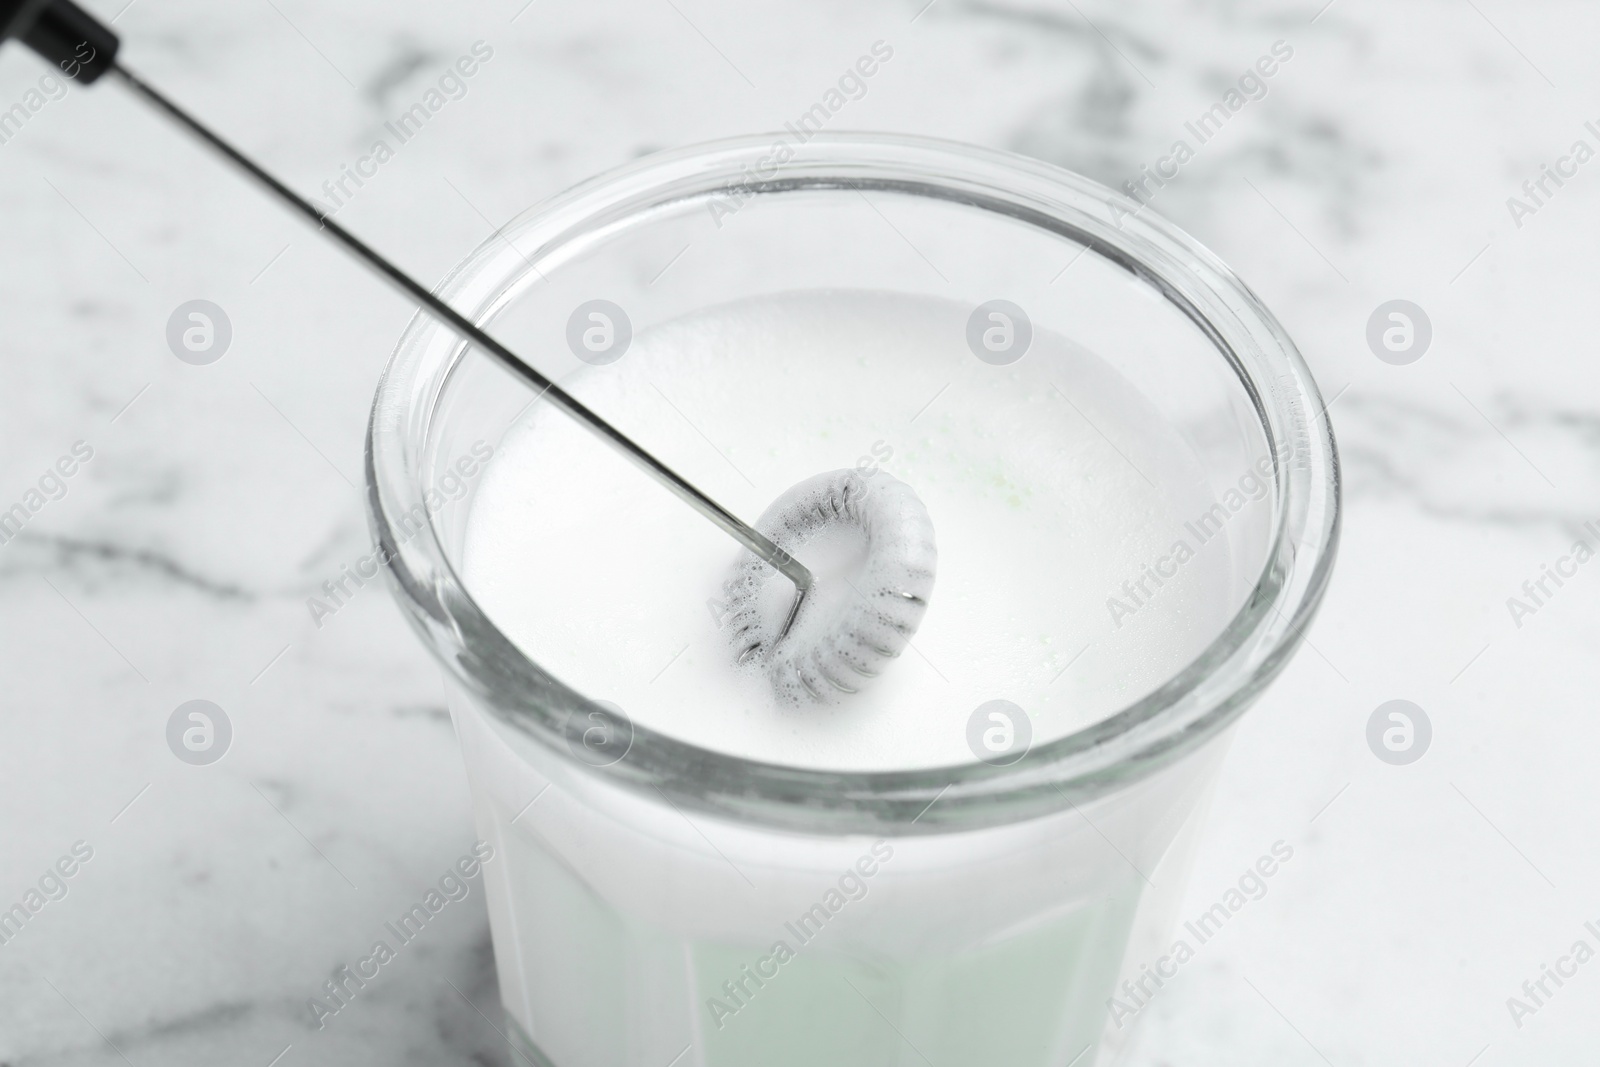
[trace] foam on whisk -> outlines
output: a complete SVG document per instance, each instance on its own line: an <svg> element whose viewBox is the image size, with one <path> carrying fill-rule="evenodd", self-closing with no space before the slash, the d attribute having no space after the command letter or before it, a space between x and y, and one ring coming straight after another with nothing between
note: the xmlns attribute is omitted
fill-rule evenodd
<svg viewBox="0 0 1600 1067"><path fill-rule="evenodd" d="M728 630L738 664L765 672L779 701L791 704L828 703L858 691L904 650L924 616L934 582L937 555L932 524L926 509L911 487L880 470L867 479L858 469L822 473L795 485L770 505L755 526L780 548L800 558L812 570L815 581L785 633L793 603L793 587L768 564L748 552L723 588L730 607Z"/></svg>

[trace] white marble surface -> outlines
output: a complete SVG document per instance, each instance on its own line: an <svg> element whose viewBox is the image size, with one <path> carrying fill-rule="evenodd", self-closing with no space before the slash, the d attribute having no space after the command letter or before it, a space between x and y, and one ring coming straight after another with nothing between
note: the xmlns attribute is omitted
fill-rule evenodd
<svg viewBox="0 0 1600 1067"><path fill-rule="evenodd" d="M307 190L316 189L478 38L496 53L457 100L340 215L424 278L435 278L514 212L588 175L653 149L781 125L880 37L897 53L845 124L926 133L1025 151L1116 185L1153 158L1278 38L1295 54L1154 205L1217 250L1263 295L1296 337L1329 396L1347 471L1345 537L1336 579L1306 648L1246 720L1230 758L1186 908L1200 911L1278 838L1294 844L1296 859L1153 1003L1140 1039L1140 1066L1593 1063L1600 963L1589 963L1518 1029L1505 1003L1600 918L1597 564L1515 628L1505 602L1600 516L1600 365L1593 359L1600 163L1589 164L1519 229L1504 201L1600 118L1592 50L1600 9L1576 2L1469 0L1250 2L953 0L890 2L788 2L516 0L215 3L139 0L119 16L127 59ZM0 947L0 1064L170 1064L504 1064L486 919L477 890L324 1031L312 1029L304 1002L386 915L419 893L472 842L465 787L435 668L376 585L317 631L303 599L366 545L358 484L364 419L376 377L409 313L404 304L108 85L48 102L1 151L0 509L81 439L95 456L0 554L0 906L9 906L80 838L95 854L13 941ZM227 708L237 733L226 759L204 770L174 760L161 731L175 705L198 696ZM198 296L225 306L236 330L231 352L211 367L178 363L162 338L172 308ZM1380 764L1363 741L1368 714L1396 696L1422 704L1436 727L1431 752L1407 768ZM1411 367L1381 364L1363 342L1367 315L1396 296L1419 302L1435 324L1432 350ZM0 56L0 109L21 98L43 69L13 45Z"/></svg>

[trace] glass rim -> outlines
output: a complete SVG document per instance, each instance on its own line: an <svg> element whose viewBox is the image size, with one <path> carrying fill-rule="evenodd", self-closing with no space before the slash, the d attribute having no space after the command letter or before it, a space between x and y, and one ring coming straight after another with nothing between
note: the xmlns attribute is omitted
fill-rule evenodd
<svg viewBox="0 0 1600 1067"><path fill-rule="evenodd" d="M1006 767L978 762L900 770L825 770L757 761L705 748L635 724L626 757L600 768L575 759L564 740L572 718L602 707L546 671L497 629L469 593L443 547L427 503L426 465L436 409L470 347L420 310L410 321L378 384L368 429L365 467L368 516L393 591L405 614L449 674L497 718L582 772L726 818L808 832L933 833L1013 822L1073 806L1152 773L1198 747L1238 717L1294 653L1325 591L1337 547L1341 515L1338 452L1317 386L1292 340L1257 296L1201 243L1128 197L1073 172L1028 157L954 142L899 134L821 133L796 146L791 134L743 136L651 155L591 179L517 216L466 257L435 290L463 315L483 325L517 297L570 241L665 207L736 192L742 196L780 195L801 190L884 190L951 201L1028 223L1085 246L1148 282L1190 319L1232 369L1253 406L1273 461L1272 538L1265 563L1242 607L1203 651L1154 690L1094 723L1034 747ZM406 533L400 522L420 509L429 519L421 530ZM771 162L780 145L791 150L781 162Z"/></svg>

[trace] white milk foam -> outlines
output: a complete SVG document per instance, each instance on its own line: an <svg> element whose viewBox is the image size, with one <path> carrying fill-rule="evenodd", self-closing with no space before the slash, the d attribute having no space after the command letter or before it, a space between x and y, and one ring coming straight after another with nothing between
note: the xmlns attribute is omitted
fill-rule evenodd
<svg viewBox="0 0 1600 1067"><path fill-rule="evenodd" d="M1119 621L1107 601L1182 537L1183 522L1215 504L1191 449L1129 382L1091 353L1041 328L1021 361L1003 368L978 361L965 346L966 304L886 293L810 291L745 300L695 313L639 333L617 364L576 369L562 384L732 511L753 520L801 480L843 467L886 472L910 486L926 507L937 539L937 578L913 643L860 692L827 706L784 703L765 676L736 668L723 588L744 552L731 539L564 415L538 403L507 433L479 484L467 525L465 585L490 617L527 654L579 692L620 706L638 724L694 744L756 760L813 768L898 769L972 762L966 723L979 704L1005 698L1028 711L1035 746L1104 718L1158 686L1196 656L1223 627L1231 610L1231 553L1221 532Z"/></svg>

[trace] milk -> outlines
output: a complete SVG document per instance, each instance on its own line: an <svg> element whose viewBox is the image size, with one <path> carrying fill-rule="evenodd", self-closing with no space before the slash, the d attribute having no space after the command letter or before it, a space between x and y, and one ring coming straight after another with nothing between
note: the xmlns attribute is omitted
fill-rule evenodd
<svg viewBox="0 0 1600 1067"><path fill-rule="evenodd" d="M576 690L619 706L633 721L693 744L759 761L838 770L930 767L972 762L967 721L986 701L1007 700L1028 714L1034 746L1094 723L1155 688L1198 654L1235 609L1225 531L1177 564L1169 560L1175 542L1196 543L1183 524L1215 503L1189 446L1139 391L1102 360L1059 334L1038 328L1025 357L1006 367L980 361L967 346L968 307L933 298L859 292L803 292L741 301L639 331L623 358L607 366L579 366L562 385L727 507L751 521L788 487L823 470L858 468L865 486L881 470L911 486L929 511L938 543L938 569L928 609L911 646L860 693L824 707L785 705L759 672L740 671L719 611L721 588L742 551L733 541L563 414L536 401L500 443L472 504L466 539L464 584L492 619L525 652Z"/></svg>
<svg viewBox="0 0 1600 1067"><path fill-rule="evenodd" d="M967 347L967 305L886 293L808 291L745 300L640 330L623 358L602 367L571 362L566 388L725 506L752 521L789 487L820 472L855 467L865 487L888 475L910 486L929 513L937 542L937 569L927 610L909 648L858 693L821 706L781 702L762 672L739 669L720 594L743 549L557 410L534 400L498 445L470 507L463 584L510 640L570 686L675 739L749 759L815 769L884 770L972 763L969 725L979 706L1002 699L1023 710L1036 746L1098 721L1161 684L1196 656L1238 606L1226 528L1198 539L1185 523L1215 505L1189 444L1135 386L1070 338L1039 327L1020 362L992 366ZM1092 801L1038 818L975 831L874 837L784 832L682 809L654 794L623 789L514 734L501 734L458 688L451 699L472 779L479 829L504 858L484 875L511 1032L561 1067L756 1067L982 1062L1031 1067L1101 1064L1106 1010L1131 932L1160 930L1181 882L1164 874L1192 841L1220 745ZM803 562L833 567L850 553L820 541L796 552Z"/></svg>

